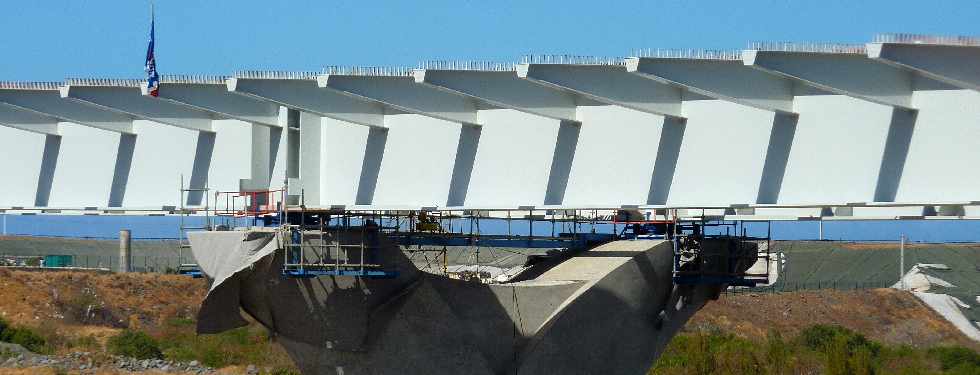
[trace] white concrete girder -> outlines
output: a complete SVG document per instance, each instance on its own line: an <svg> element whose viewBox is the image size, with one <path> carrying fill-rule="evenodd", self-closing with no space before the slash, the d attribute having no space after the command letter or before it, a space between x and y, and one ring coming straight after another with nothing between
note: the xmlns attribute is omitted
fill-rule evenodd
<svg viewBox="0 0 980 375"><path fill-rule="evenodd" d="M59 128L59 119L6 104L0 103L0 126L3 126L28 132L44 135L44 143L39 168L37 169L34 200L33 204L37 207L43 207L48 206L61 140ZM20 170L27 169L33 169L35 165L33 160L26 160L26 154L5 155L4 159L17 164L9 166ZM27 181L9 177L23 175L29 175L34 173L20 173L4 168L10 182L17 185L28 185ZM5 144L4 151L15 146Z"/></svg>
<svg viewBox="0 0 980 375"><path fill-rule="evenodd" d="M743 55L744 64L773 74L799 80L820 89L880 104L908 110L915 110L912 104L912 97L914 74L910 71L902 69L867 58L866 54L850 53L826 53L756 50L744 50Z"/></svg>
<svg viewBox="0 0 980 375"><path fill-rule="evenodd" d="M9 105L4 103L0 103L0 125L45 135L50 135L59 136L59 129L58 125L59 119Z"/></svg>
<svg viewBox="0 0 980 375"><path fill-rule="evenodd" d="M965 61L980 61L980 45L953 45L931 44L889 43L868 43L866 47L868 57L875 60L913 71L926 77L961 88L980 91L980 66L974 63L961 63Z"/></svg>
<svg viewBox="0 0 980 375"><path fill-rule="evenodd" d="M625 60L627 71L662 83L678 86L700 95L769 111L794 114L793 103L794 82L743 66L741 60L721 59L632 57Z"/></svg>
<svg viewBox="0 0 980 375"><path fill-rule="evenodd" d="M606 104L614 105L654 114L683 119L681 112L681 100L684 92L681 88L638 77L626 71L625 65L596 64L548 64L535 63L517 65L516 70L517 76L543 85L572 92Z"/></svg>
<svg viewBox="0 0 980 375"><path fill-rule="evenodd" d="M141 92L144 82L140 80L69 79L61 89L61 97L86 103L97 107L114 111L147 120L192 130L213 132L212 121L216 119L213 113L148 97L144 97Z"/></svg>
<svg viewBox="0 0 980 375"><path fill-rule="evenodd" d="M158 99L184 107L209 113L216 119L226 119L243 121L249 123L251 128L250 178L239 180L239 191L262 191L270 188L282 137L282 129L286 122L287 114L280 111L285 109L274 103L228 92L225 77L183 76L163 76L161 79ZM143 96L149 96L148 90L144 84L140 89Z"/></svg>
<svg viewBox="0 0 980 375"><path fill-rule="evenodd" d="M134 133L133 123L134 117L113 111L98 108L71 100L66 100L61 97L58 83L42 83L32 82L26 83L9 82L0 84L0 102L56 118L63 122L69 122L115 132L130 134Z"/></svg>
<svg viewBox="0 0 980 375"><path fill-rule="evenodd" d="M239 120L255 124L276 127L284 127L285 116L280 115L280 106L275 103L246 96L230 93L227 89L225 77L199 77L163 76L161 79L158 99L212 113L220 117ZM144 96L149 95L145 86L140 89Z"/></svg>
<svg viewBox="0 0 980 375"><path fill-rule="evenodd" d="M367 135L354 204L369 205L375 202L376 192L380 190L384 194L392 194L391 190L379 185L383 164L398 163L400 156L390 156L386 163L383 158L389 145L399 150L404 141L406 127L424 126L428 124L416 120L404 121L406 114L426 117L435 120L432 125L444 122L460 125L456 147L455 159L451 166L452 170L448 178L448 195L444 198L422 204L442 206L463 205L473 167L482 124L477 110L494 108L489 106L480 106L472 97L451 93L426 86L416 84L410 75L368 75L346 72L340 74L324 74L317 77L318 86L325 90L336 91L360 100L373 101L386 107L384 123L399 124L400 129L390 139L385 129L371 129ZM445 130L417 128L414 132L437 132L425 135L427 139L443 138ZM388 167L389 174L396 172ZM412 157L419 157L418 150Z"/></svg>
<svg viewBox="0 0 980 375"><path fill-rule="evenodd" d="M468 63L460 63L463 69L453 70L452 65L435 69L417 69L412 72L415 82L440 91L473 99L480 103L479 109L490 109L485 116L495 119L496 123L492 128L483 130L482 138L487 145L476 150L476 145L482 135L475 130L461 132L461 136L469 134L472 138L470 142L460 142L457 151L457 161L467 160L459 155L465 155L475 159L477 166L474 177L481 185L500 183L500 178L487 179L487 174L502 168L512 168L543 156L538 152L541 145L550 152L550 157L539 161L548 164L547 180L543 181L544 195L531 198L526 194L513 191L505 187L499 187L504 193L498 196L512 196L523 204L536 204L557 205L563 203L581 130L581 119L578 106L583 104L601 106L605 104L581 96L570 91L545 86L517 77L511 67L487 68L483 67L467 68ZM524 154L528 158L524 162L514 159L510 146L515 142L530 142L525 146L535 149ZM518 133L521 141L507 140L507 146L500 143L508 138L497 134L511 127L512 132ZM484 188L480 186L470 190L478 191L474 201L484 201L489 198ZM518 119L522 122L538 123L542 126L526 127L508 123ZM449 205L463 205L462 200L454 199ZM457 165L454 172L462 170L472 171L472 168L461 168Z"/></svg>
<svg viewBox="0 0 980 375"><path fill-rule="evenodd" d="M381 150L366 149L360 181L371 180L371 174L377 179L376 163L369 162L374 159L366 155L382 155L386 137L385 115L406 113L375 101L356 98L346 94L318 87L315 73L245 71L226 81L226 89L230 92L259 100L275 103L290 109L287 118L287 168L286 177L292 179L290 183L290 193L297 202L300 194L306 204L317 205L321 203L321 191L329 186L324 180L333 175L321 172L325 165L323 161L326 157L323 150L326 146L323 139L328 133L323 126L337 126L362 125L369 128L367 144ZM357 189L362 200L373 195L373 183L362 183ZM352 148L353 144L345 144L345 148Z"/></svg>
<svg viewBox="0 0 980 375"><path fill-rule="evenodd" d="M743 52L743 60L746 65L775 74L799 80L824 90L877 104L888 106L893 109L887 132L873 200L877 202L891 202L895 200L906 161L919 109L913 104L913 94L918 88L937 89L951 88L947 84L917 75L914 71L868 58L865 53L843 52L815 52L747 50Z"/></svg>
<svg viewBox="0 0 980 375"><path fill-rule="evenodd" d="M510 109L563 121L581 122L576 109L578 105L600 105L601 103L577 95L570 92L547 87L520 78L511 70L492 71L470 70L448 70L420 69L412 72L416 82L475 98L491 106Z"/></svg>
<svg viewBox="0 0 980 375"><path fill-rule="evenodd" d="M457 95L421 85L416 85L412 76L386 76L335 74L324 74L317 77L318 87L330 89L365 100L375 101L402 111L440 119L451 122L471 124L480 124L477 115L478 104L467 96Z"/></svg>
<svg viewBox="0 0 980 375"><path fill-rule="evenodd" d="M341 121L367 126L378 127L385 127L383 117L386 112L384 106L374 102L356 99L334 91L319 88L315 79L315 75L310 75L304 78L288 78L283 72L245 72L227 80L227 90L234 93L272 102L293 109L335 119Z"/></svg>
<svg viewBox="0 0 980 375"><path fill-rule="evenodd" d="M795 83L791 80L774 76L745 67L737 59L721 58L634 57L625 59L626 71L662 84L678 87L690 92L682 92L681 114L690 116L689 112L702 107L699 101L708 98L734 103L746 107L773 112L772 121L755 199L755 203L776 203L786 171L789 154L796 130L798 116L794 109L794 93ZM682 138L684 130L680 129L675 137ZM662 198L650 202L663 201Z"/></svg>

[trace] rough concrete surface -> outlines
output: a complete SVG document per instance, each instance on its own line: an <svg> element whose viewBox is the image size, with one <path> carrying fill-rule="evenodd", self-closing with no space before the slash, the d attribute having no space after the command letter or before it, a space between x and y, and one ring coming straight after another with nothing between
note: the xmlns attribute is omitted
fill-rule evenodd
<svg viewBox="0 0 980 375"><path fill-rule="evenodd" d="M202 308L198 326L200 333L217 332L244 324L239 307L271 330L304 373L311 374L618 374L643 374L674 335L699 308L719 294L720 286L674 286L671 279L672 248L670 242L649 240L612 242L582 253L546 271L534 279L508 284L482 284L450 279L418 271L397 246L376 233L369 239L379 245L379 261L388 269L398 269L398 276L390 280L348 277L285 278L281 275L283 252L275 252L259 259L213 287ZM195 256L218 260L242 252L237 246L205 246L211 233L201 233L191 237ZM256 235L240 231L238 242L244 244ZM266 246L269 242L255 241L256 246ZM225 259L233 264L241 259Z"/></svg>

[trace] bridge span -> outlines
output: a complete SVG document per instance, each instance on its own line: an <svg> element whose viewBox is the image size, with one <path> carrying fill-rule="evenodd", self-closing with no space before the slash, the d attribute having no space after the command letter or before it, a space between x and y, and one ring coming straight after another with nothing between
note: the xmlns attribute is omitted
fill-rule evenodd
<svg viewBox="0 0 980 375"><path fill-rule="evenodd" d="M344 207L348 209L538 209L707 208L722 214L772 218L980 218L980 147L980 38L880 35L867 45L755 43L740 51L664 50L638 51L631 57L613 59L569 56L527 56L521 63L427 62L415 69L331 67L315 73L243 71L227 77L163 76L158 99L147 95L140 80L72 79L56 83L0 82L0 210L7 212L142 212L173 213L175 207L204 205L202 194L178 195L178 186L215 191L263 191L288 185L291 202L313 207Z"/></svg>

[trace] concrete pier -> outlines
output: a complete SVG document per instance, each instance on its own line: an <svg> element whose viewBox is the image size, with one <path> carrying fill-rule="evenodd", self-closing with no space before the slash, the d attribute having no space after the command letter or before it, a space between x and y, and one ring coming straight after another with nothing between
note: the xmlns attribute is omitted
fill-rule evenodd
<svg viewBox="0 0 980 375"><path fill-rule="evenodd" d="M119 272L131 272L132 270L131 234L131 230L126 229L120 230L119 237Z"/></svg>
<svg viewBox="0 0 980 375"><path fill-rule="evenodd" d="M718 295L721 285L680 286L672 284L672 244L661 240L616 241L582 253L540 273L532 279L508 284L482 284L444 278L418 271L395 245L377 236L382 252L380 259L385 268L399 271L395 279L374 279L347 277L285 278L281 276L282 262L274 232L206 232L190 234L191 247L204 272L215 281L200 311L198 332L213 333L245 325L240 308L270 329L305 374L535 374L548 373L577 374L642 374L648 369L672 337L699 308ZM306 237L309 246L334 239Z"/></svg>

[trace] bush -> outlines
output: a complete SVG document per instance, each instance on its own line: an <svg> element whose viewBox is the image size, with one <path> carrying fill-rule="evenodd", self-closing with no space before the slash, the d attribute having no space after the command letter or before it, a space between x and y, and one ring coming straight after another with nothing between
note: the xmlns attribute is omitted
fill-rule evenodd
<svg viewBox="0 0 980 375"><path fill-rule="evenodd" d="M50 348L43 337L32 330L24 327L14 327L10 325L4 320L0 318L0 341L17 344L32 352L45 354L50 352Z"/></svg>
<svg viewBox="0 0 980 375"><path fill-rule="evenodd" d="M971 349L959 346L954 346L950 347L938 347L929 349L928 354L939 361L942 369L945 371L962 368L980 368L980 355Z"/></svg>
<svg viewBox="0 0 980 375"><path fill-rule="evenodd" d="M123 332L109 339L107 345L110 352L116 355L125 356L140 359L162 359L163 355L159 345L153 338L142 332L128 330L124 330Z"/></svg>
<svg viewBox="0 0 980 375"><path fill-rule="evenodd" d="M867 350L873 357L877 357L881 349L881 345L868 339L862 335L840 326L831 326L818 324L809 327L805 329L800 333L799 340L808 348L815 351L826 353L836 350L843 349L845 354L848 356L855 354L858 350Z"/></svg>

